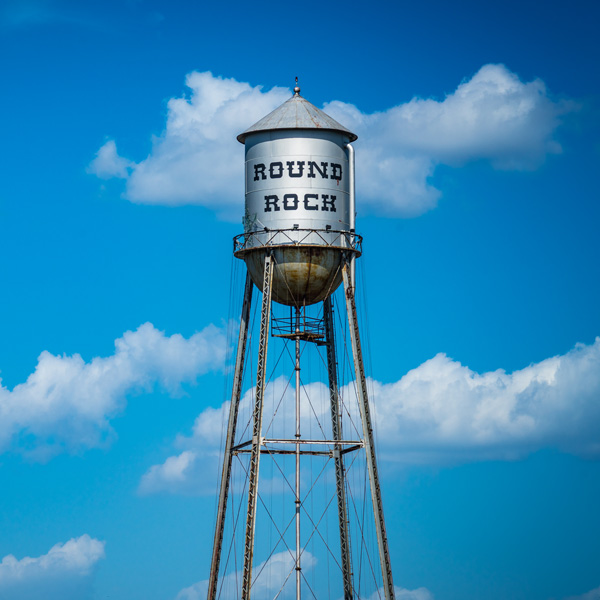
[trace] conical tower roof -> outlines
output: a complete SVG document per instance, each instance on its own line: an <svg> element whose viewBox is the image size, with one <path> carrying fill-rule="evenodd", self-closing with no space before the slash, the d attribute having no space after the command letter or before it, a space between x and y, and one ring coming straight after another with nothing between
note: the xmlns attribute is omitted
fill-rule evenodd
<svg viewBox="0 0 600 600"><path fill-rule="evenodd" d="M248 135L260 131L300 129L317 129L341 132L347 135L352 143L358 136L350 131L324 112L316 107L301 96L296 86L294 95L283 104L239 135L237 139L240 143L244 143Z"/></svg>

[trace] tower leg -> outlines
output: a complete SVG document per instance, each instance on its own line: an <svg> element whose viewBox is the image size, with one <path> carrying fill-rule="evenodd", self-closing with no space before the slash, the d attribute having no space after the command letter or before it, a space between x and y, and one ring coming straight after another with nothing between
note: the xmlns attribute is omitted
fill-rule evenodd
<svg viewBox="0 0 600 600"><path fill-rule="evenodd" d="M352 587L352 568L350 552L350 542L348 526L347 506L345 488L345 471L340 446L335 446L334 451L334 456L337 498L340 533L341 560L344 591L344 600L352 600L353 594ZM332 304L331 295L323 302L326 339L328 373L330 398L333 440L339 442L342 438L342 429L339 399L337 373L337 366L334 331Z"/></svg>
<svg viewBox="0 0 600 600"><path fill-rule="evenodd" d="M295 436L296 440L295 451L295 515L296 537L296 555L295 559L296 563L295 567L296 573L296 600L300 600L301 596L301 539L300 516L301 505L300 490L300 439L301 435L300 428L300 402L301 398L300 381L300 308L296 306L296 319L295 362L295 423L296 427Z"/></svg>
<svg viewBox="0 0 600 600"><path fill-rule="evenodd" d="M358 327L353 281L351 281L349 260L345 259L342 268L348 318L351 340L360 411L363 431L370 485L371 496L374 513L378 547L382 571L384 591L386 600L394 600L395 598L388 544L385 526L378 472L374 450L373 430L369 407L366 380Z"/></svg>
<svg viewBox="0 0 600 600"><path fill-rule="evenodd" d="M249 600L252 581L252 568L258 492L258 481L260 452L262 441L262 425L264 393L266 384L266 373L267 351L270 328L273 260L272 255L266 255L264 266L263 289L257 371L255 402L253 412L253 432L249 471L248 506L245 535L244 552L244 561L241 600Z"/></svg>
<svg viewBox="0 0 600 600"><path fill-rule="evenodd" d="M232 461L232 448L234 444L244 368L253 285L249 274L247 272L237 349L235 368L226 442L221 479L217 518L216 522L212 557L207 600L215 600L216 596L225 520L230 484Z"/></svg>

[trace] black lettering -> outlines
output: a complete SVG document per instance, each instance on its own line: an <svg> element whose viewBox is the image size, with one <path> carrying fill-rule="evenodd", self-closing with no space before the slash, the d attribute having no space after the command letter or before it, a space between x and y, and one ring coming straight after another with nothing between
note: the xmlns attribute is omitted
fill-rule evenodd
<svg viewBox="0 0 600 600"><path fill-rule="evenodd" d="M280 208L277 203L278 203L279 199L277 195L268 195L266 196L265 197L265 212L280 211ZM270 207L272 206L273 208Z"/></svg>
<svg viewBox="0 0 600 600"><path fill-rule="evenodd" d="M313 199L317 200L319 195L315 194L305 194L304 199L304 206L305 210L318 210L318 206L317 204L313 205L309 205L309 199Z"/></svg>
<svg viewBox="0 0 600 600"><path fill-rule="evenodd" d="M331 211L332 212L336 212L335 202L336 200L336 196L331 194L331 200L328 194L321 194L322 201L322 205L321 210L327 212Z"/></svg>
<svg viewBox="0 0 600 600"><path fill-rule="evenodd" d="M297 210L298 206L298 196L295 194L285 194L283 198L283 206L284 210ZM289 204L287 203L291 201L294 203L292 205L288 205Z"/></svg>
<svg viewBox="0 0 600 600"><path fill-rule="evenodd" d="M280 178L282 177L283 171L283 167L282 162L272 162L274 163L270 163L269 170L269 175L271 179ZM279 169L278 173L275 173L275 168Z"/></svg>
<svg viewBox="0 0 600 600"><path fill-rule="evenodd" d="M312 161L309 161L308 164L309 169L308 174L308 178L315 178L316 176L314 172L316 170L323 179L328 179L327 171L328 163L326 162L320 162L322 169L318 167L316 162Z"/></svg>
<svg viewBox="0 0 600 600"><path fill-rule="evenodd" d="M254 165L254 181L258 181L260 179L264 180L267 179L265 172L266 168L264 164L261 163L259 164ZM261 175L261 177L258 176Z"/></svg>
<svg viewBox="0 0 600 600"><path fill-rule="evenodd" d="M289 177L294 178L298 178L302 177L304 168L305 161L287 161L286 164L287 164ZM298 168L298 173L294 174L293 172L293 168L294 162L297 162Z"/></svg>
<svg viewBox="0 0 600 600"><path fill-rule="evenodd" d="M339 181L342 179L342 165L332 163L331 166L333 172L331 176L331 180L332 179Z"/></svg>

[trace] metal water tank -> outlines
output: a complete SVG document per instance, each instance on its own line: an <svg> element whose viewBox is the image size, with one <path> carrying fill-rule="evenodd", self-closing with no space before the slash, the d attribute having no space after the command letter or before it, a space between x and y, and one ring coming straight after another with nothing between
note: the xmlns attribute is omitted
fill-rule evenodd
<svg viewBox="0 0 600 600"><path fill-rule="evenodd" d="M238 140L245 145L245 202L244 233L235 239L235 256L244 259L254 283L262 292L264 260L268 251L274 258L272 297L278 303L293 306L308 305L325 300L341 283L341 261L343 252L359 253L359 238L354 231L353 180L352 142L358 137L301 96L296 86L293 97L238 136Z"/></svg>

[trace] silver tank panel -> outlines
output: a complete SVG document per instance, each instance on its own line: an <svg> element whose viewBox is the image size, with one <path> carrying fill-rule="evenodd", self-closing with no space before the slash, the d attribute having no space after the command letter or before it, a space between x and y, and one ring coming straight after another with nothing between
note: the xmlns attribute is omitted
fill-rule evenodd
<svg viewBox="0 0 600 600"><path fill-rule="evenodd" d="M348 137L336 132L296 130L259 132L248 136L246 140L246 186L244 228L246 232L267 229L316 229L349 230L349 184L348 159L345 146ZM324 244L324 240L319 235L307 239L299 234L304 243ZM270 243L277 243L276 239Z"/></svg>

